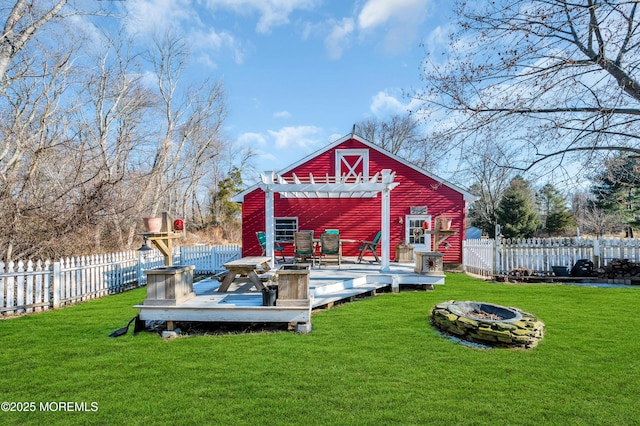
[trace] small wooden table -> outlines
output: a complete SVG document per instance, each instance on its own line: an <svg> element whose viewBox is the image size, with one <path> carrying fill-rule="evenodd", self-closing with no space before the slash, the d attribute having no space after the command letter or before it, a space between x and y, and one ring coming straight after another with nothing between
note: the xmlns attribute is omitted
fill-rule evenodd
<svg viewBox="0 0 640 426"><path fill-rule="evenodd" d="M246 257L226 263L223 266L229 271L217 291L220 292L226 292L237 276L246 277L255 286L258 291L262 291L265 287L257 274L258 272L263 273L270 270L270 265L271 257L263 256L249 256L251 257Z"/></svg>

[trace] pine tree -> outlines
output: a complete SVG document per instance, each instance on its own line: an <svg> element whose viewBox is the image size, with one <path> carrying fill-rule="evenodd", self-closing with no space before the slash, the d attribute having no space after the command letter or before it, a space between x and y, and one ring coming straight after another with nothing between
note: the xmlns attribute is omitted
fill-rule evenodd
<svg viewBox="0 0 640 426"><path fill-rule="evenodd" d="M640 227L640 163L637 158L623 154L607 160L601 172L593 179L594 183L592 190L596 199L596 205L605 211L619 216L621 220L627 227L628 236L633 237L633 228Z"/></svg>
<svg viewBox="0 0 640 426"><path fill-rule="evenodd" d="M239 225L240 219L241 207L230 200L233 195L241 191L242 184L241 171L234 165L225 178L218 183L216 191L212 191L211 196L210 212L212 220L212 225L225 228L232 228Z"/></svg>
<svg viewBox="0 0 640 426"><path fill-rule="evenodd" d="M556 188L551 183L544 185L537 195L537 199L544 225L545 230L549 236L561 234L576 223L572 215L569 211L566 205L566 200Z"/></svg>
<svg viewBox="0 0 640 426"><path fill-rule="evenodd" d="M498 223L501 225L501 232L504 237L509 238L529 238L533 236L540 225L539 217L535 209L534 197L534 193L528 182L524 180L521 176L518 176L511 181L510 185L505 192L499 204L497 214Z"/></svg>

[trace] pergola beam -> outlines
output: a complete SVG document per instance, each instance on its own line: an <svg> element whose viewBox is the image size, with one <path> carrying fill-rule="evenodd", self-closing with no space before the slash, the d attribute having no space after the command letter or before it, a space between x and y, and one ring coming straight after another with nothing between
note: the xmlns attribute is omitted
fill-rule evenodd
<svg viewBox="0 0 640 426"><path fill-rule="evenodd" d="M358 175L354 182L348 182L344 176L333 179L327 175L324 179L315 177L310 174L308 182L303 182L294 173L291 184L284 178L271 171L266 171L261 174L261 187L265 193L265 217L266 253L271 259L271 266L274 267L275 261L274 253L275 233L275 222L274 193L280 193L283 197L296 198L374 198L378 193L382 193L381 219L381 270L385 271L389 270L390 245L390 191L399 184L394 182L395 173L388 169L384 169L368 180Z"/></svg>

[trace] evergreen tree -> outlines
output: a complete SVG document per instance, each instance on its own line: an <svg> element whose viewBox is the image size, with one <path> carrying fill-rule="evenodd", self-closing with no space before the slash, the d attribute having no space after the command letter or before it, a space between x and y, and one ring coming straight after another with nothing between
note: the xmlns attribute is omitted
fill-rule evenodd
<svg viewBox="0 0 640 426"><path fill-rule="evenodd" d="M592 191L595 197L597 206L607 212L617 215L627 227L628 236L633 238L633 228L640 227L640 164L637 158L625 154L621 154L605 161L602 170L593 180Z"/></svg>
<svg viewBox="0 0 640 426"><path fill-rule="evenodd" d="M537 195L537 199L545 230L549 236L561 234L576 224L573 216L566 206L566 200L556 188L551 183L544 185Z"/></svg>
<svg viewBox="0 0 640 426"><path fill-rule="evenodd" d="M217 190L212 192L210 209L213 225L227 229L239 225L240 221L241 206L235 203L230 200L232 196L240 192L243 182L241 176L241 172L237 167L233 167L224 179L218 182Z"/></svg>
<svg viewBox="0 0 640 426"><path fill-rule="evenodd" d="M511 181L510 185L505 192L499 204L497 214L498 223L501 225L501 232L504 237L509 238L529 238L533 236L540 225L539 217L536 211L534 202L535 196L531 186L521 176L517 176Z"/></svg>

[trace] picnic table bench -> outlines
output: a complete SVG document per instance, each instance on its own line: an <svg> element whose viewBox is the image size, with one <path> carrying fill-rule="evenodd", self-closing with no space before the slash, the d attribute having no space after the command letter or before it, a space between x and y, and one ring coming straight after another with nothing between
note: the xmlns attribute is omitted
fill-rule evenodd
<svg viewBox="0 0 640 426"><path fill-rule="evenodd" d="M223 265L228 272L222 281L220 286L217 291L220 292L227 292L231 284L239 278L252 283L258 291L262 291L265 287L259 275L266 273L271 269L270 266L271 258L267 256L249 256L226 263Z"/></svg>

